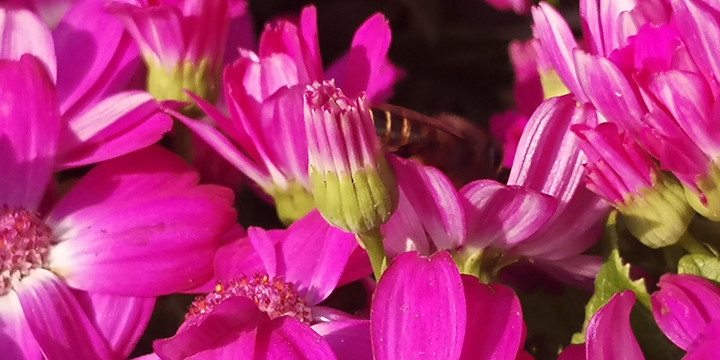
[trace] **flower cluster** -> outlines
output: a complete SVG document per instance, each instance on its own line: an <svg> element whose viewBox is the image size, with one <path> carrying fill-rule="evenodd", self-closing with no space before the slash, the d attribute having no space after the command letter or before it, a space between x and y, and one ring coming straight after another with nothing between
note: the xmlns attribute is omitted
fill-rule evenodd
<svg viewBox="0 0 720 360"><path fill-rule="evenodd" d="M267 22L256 40L246 0L66 0L54 2L16 0L0 3L0 355L4 359L331 359L612 359L709 359L720 345L720 124L720 41L720 4L701 0L580 0L581 41L552 4L488 0L489 5L532 15L534 38L510 43L510 56L516 75L514 94L517 109L490 118L490 135L472 123L452 115L427 116L389 104L397 82L410 75L390 60L391 27L382 13L371 14L355 31L348 51L326 67L320 49L317 8L311 5ZM192 294L175 326L161 336L146 329L164 306L162 299L185 299ZM258 209L247 198L275 209L268 225L238 220Z"/></svg>

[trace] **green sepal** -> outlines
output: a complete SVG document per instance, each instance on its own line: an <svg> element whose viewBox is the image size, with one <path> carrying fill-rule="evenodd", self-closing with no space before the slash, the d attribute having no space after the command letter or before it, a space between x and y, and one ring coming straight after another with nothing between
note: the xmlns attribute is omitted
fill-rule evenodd
<svg viewBox="0 0 720 360"><path fill-rule="evenodd" d="M270 190L266 190L266 193L273 197L275 204L278 217L283 224L288 226L297 220L303 217L315 208L315 203L313 198L309 191L298 182L289 182L286 188L277 188Z"/></svg>
<svg viewBox="0 0 720 360"><path fill-rule="evenodd" d="M678 263L678 274L689 274L698 276L720 283L720 259L712 255L698 254L688 254L681 258Z"/></svg>
<svg viewBox="0 0 720 360"><path fill-rule="evenodd" d="M189 116L200 111L192 100L185 91L187 90L212 103L218 98L218 91L220 80L220 70L213 68L211 63L208 59L203 60L198 63L182 62L171 69L166 68L154 61L146 59L146 63L148 67L147 86L148 92L154 96L157 100L172 100L190 102L181 112Z"/></svg>

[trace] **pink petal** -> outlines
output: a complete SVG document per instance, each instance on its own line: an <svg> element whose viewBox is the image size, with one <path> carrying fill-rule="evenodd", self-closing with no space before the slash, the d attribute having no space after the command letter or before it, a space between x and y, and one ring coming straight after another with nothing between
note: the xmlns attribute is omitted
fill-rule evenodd
<svg viewBox="0 0 720 360"><path fill-rule="evenodd" d="M593 316L588 325L587 331L586 354L588 360L601 360L614 359L641 360L645 359L630 326L630 313L637 297L631 290L626 290L615 295Z"/></svg>
<svg viewBox="0 0 720 360"><path fill-rule="evenodd" d="M651 299L653 314L658 325L670 340L679 347L686 350L698 339L708 324L720 320L720 289L710 281L693 275L681 275L667 274L662 276L658 285L660 290L652 294Z"/></svg>
<svg viewBox="0 0 720 360"><path fill-rule="evenodd" d="M23 55L19 61L0 60L0 174L0 203L34 209L38 206L51 178L57 149L57 141L60 125L59 111L53 87L44 67L37 58L31 55Z"/></svg>
<svg viewBox="0 0 720 360"><path fill-rule="evenodd" d="M367 320L345 320L343 321L335 321L320 323L313 325L312 329L323 337L329 344L338 359L349 360L373 360L370 341L370 322Z"/></svg>
<svg viewBox="0 0 720 360"><path fill-rule="evenodd" d="M237 357L239 353L251 359L256 359L252 352L256 338L257 327L261 324L270 321L266 314L259 310L252 300L242 297L232 297L223 301L208 312L189 319L181 326L176 335L167 339L156 340L153 344L153 348L158 356L163 359L184 359L188 358L200 360L223 359Z"/></svg>
<svg viewBox="0 0 720 360"><path fill-rule="evenodd" d="M710 134L715 119L710 117L714 100L710 89L703 78L698 74L676 71L668 71L651 77L648 85L649 91L659 99L685 133L692 139L704 153L714 156L720 153L720 142Z"/></svg>
<svg viewBox="0 0 720 360"><path fill-rule="evenodd" d="M305 121L303 117L303 94L305 90L304 86L295 86L280 89L263 102L261 116L263 129L262 134L272 134L274 146L269 146L268 151L271 155L274 163L290 178L300 181L303 186L309 189L308 172L308 145L305 133Z"/></svg>
<svg viewBox="0 0 720 360"><path fill-rule="evenodd" d="M183 27L183 15L178 7L171 5L161 5L144 7L113 1L105 9L117 16L137 43L144 57L149 57L167 69L171 69L183 60L186 50Z"/></svg>
<svg viewBox="0 0 720 360"><path fill-rule="evenodd" d="M75 294L78 300L84 308L86 313L96 326L117 359L126 359L135 347L146 327L152 314L155 303L155 297L127 297L76 291Z"/></svg>
<svg viewBox="0 0 720 360"><path fill-rule="evenodd" d="M231 18L228 31L228 36L225 48L224 63L227 64L234 62L238 55L238 49L256 49L256 36L252 17L247 1L231 1L230 10Z"/></svg>
<svg viewBox="0 0 720 360"><path fill-rule="evenodd" d="M360 92L368 90L375 80L376 75L385 63L392 36L388 21L383 14L377 13L369 18L359 27L354 36L349 54L346 63L346 67L343 76L337 78L338 84L350 98L358 96Z"/></svg>
<svg viewBox="0 0 720 360"><path fill-rule="evenodd" d="M517 245L511 252L517 254L551 261L562 259L582 253L600 239L606 219L612 208L608 203L585 187L579 187L566 205L561 209L555 212L554 216L534 235Z"/></svg>
<svg viewBox="0 0 720 360"><path fill-rule="evenodd" d="M107 204L76 213L69 219L65 219L66 230L55 235L65 240L52 249L50 268L62 274L70 286L80 289L120 295L155 296L176 292L192 287L211 278L213 256L220 245L221 235L230 227L236 215L231 207L232 194L229 189L208 185L186 190L181 194L145 203L115 206Z"/></svg>
<svg viewBox="0 0 720 360"><path fill-rule="evenodd" d="M158 105L154 99L149 93L137 91L121 93L107 98L68 121L68 128L64 129L60 138L58 167L62 169L94 163L123 155L148 146L160 140L163 134L172 128L172 119L167 115L158 111Z"/></svg>
<svg viewBox="0 0 720 360"><path fill-rule="evenodd" d="M501 284L484 285L475 277L463 274L462 278L467 306L467 315L468 321L461 359L472 360L489 359L514 359L524 343L525 328L519 299L511 289Z"/></svg>
<svg viewBox="0 0 720 360"><path fill-rule="evenodd" d="M302 9L300 20L300 27L303 39L306 45L307 51L305 64L308 69L313 71L309 74L313 80L320 80L322 77L322 62L318 38L317 21L317 11L314 5L309 5Z"/></svg>
<svg viewBox="0 0 720 360"><path fill-rule="evenodd" d="M359 246L358 245L350 255L343 273L338 281L338 287L366 277L372 274L372 267L368 256L366 250Z"/></svg>
<svg viewBox="0 0 720 360"><path fill-rule="evenodd" d="M70 290L55 274L43 269L38 269L16 286L16 291L33 335L42 349L44 356L50 359L112 359L111 354L101 335L85 314Z"/></svg>
<svg viewBox="0 0 720 360"><path fill-rule="evenodd" d="M82 1L73 6L53 32L53 36L58 60L58 94L61 104L61 111L65 117L75 117L77 113L92 105L103 95L123 90L136 76L142 65L138 49L131 37L125 31L124 25L114 16L105 11L103 2L95 1Z"/></svg>
<svg viewBox="0 0 720 360"><path fill-rule="evenodd" d="M359 246L354 234L344 232L332 226L315 210L293 224L287 229L285 238L279 244L278 255L280 261L278 271L288 281L295 284L298 291L307 301L310 306L315 305L325 299L334 290L352 252Z"/></svg>
<svg viewBox="0 0 720 360"><path fill-rule="evenodd" d="M421 208L417 209L411 204L402 188L399 188L398 207L387 223L383 224L381 228L384 238L385 250L389 258L391 258L405 252L412 251L417 251L424 255L429 255L433 253L434 249L432 239L426 231L420 218Z"/></svg>
<svg viewBox="0 0 720 360"><path fill-rule="evenodd" d="M252 359L263 360L272 360L276 359L297 360L315 359L320 360L332 360L337 359L330 346L319 334L314 331L307 325L291 317L280 317L265 323L259 327L255 347L255 357Z"/></svg>
<svg viewBox="0 0 720 360"><path fill-rule="evenodd" d="M599 112L610 121L616 122L634 133L638 133L644 124L640 121L646 110L639 101L636 90L621 71L610 61L601 57L589 55L578 49L574 54L578 79L588 98Z"/></svg>
<svg viewBox="0 0 720 360"><path fill-rule="evenodd" d="M208 143L220 155L246 175L249 178L260 186L270 186L268 175L265 170L261 168L233 145L221 132L211 126L184 116L176 112L167 111L174 117L180 121L193 131L198 136Z"/></svg>
<svg viewBox="0 0 720 360"><path fill-rule="evenodd" d="M717 357L717 352L720 347L720 321L714 321L706 327L697 339L687 350L687 354L683 358L683 360L698 360L711 359Z"/></svg>
<svg viewBox="0 0 720 360"><path fill-rule="evenodd" d="M586 255L580 254L553 261L534 261L533 265L550 276L564 283L572 285L579 288L584 289L590 292L594 291L594 281L602 265L603 261L602 257L591 255Z"/></svg>
<svg viewBox="0 0 720 360"><path fill-rule="evenodd" d="M546 3L540 3L539 6L532 8L532 14L534 25L534 32L535 36L540 42L545 54L565 85L578 100L582 103L588 102L578 82L575 66L573 62L573 58L572 53L578 46L568 25L560 14L550 5Z"/></svg>
<svg viewBox="0 0 720 360"><path fill-rule="evenodd" d="M609 56L614 50L624 45L622 41L626 38L622 36L622 28L619 23L619 18L622 13L628 12L637 6L637 0L618 0L604 1L593 0L589 1L584 1L580 4L581 8L580 12L583 20L583 31L590 40L590 50L594 53L605 56Z"/></svg>
<svg viewBox="0 0 720 360"><path fill-rule="evenodd" d="M54 84L58 76L57 75L55 48L50 31L40 18L29 10L18 8L12 8L0 7L0 38L2 38L0 45L0 59L19 60L25 54L31 54L37 57L49 73L50 78Z"/></svg>
<svg viewBox="0 0 720 360"><path fill-rule="evenodd" d="M516 244L527 238L537 231L554 214L557 205L555 199L547 195L517 186L506 186L492 180L478 180L467 185L460 190L461 196L466 200L464 204L468 223L468 239L466 244L473 247L484 248L490 245L501 248L507 248Z"/></svg>
<svg viewBox="0 0 720 360"><path fill-rule="evenodd" d="M409 203L413 209L422 209L422 211L416 211L423 227L438 249L452 249L464 243L466 236L466 222L459 194L452 183L443 173L436 169L394 156L390 156L389 160L396 173L398 184L406 196Z"/></svg>
<svg viewBox="0 0 720 360"><path fill-rule="evenodd" d="M429 353L434 358L451 360L460 358L466 323L466 306L461 277L449 253L442 251L429 258L421 256L417 253L406 253L396 257L383 275L374 296L371 311L371 336L374 356L376 360L396 359L424 359Z"/></svg>
<svg viewBox="0 0 720 360"><path fill-rule="evenodd" d="M147 202L175 194L179 194L197 185L199 181L198 173L176 155L162 148L153 146L131 154L104 162L95 168L80 180L72 190L64 196L48 216L46 222L52 227L59 229L65 227L62 223L63 219L71 218L75 212L80 212L86 208L108 204L133 204Z"/></svg>
<svg viewBox="0 0 720 360"><path fill-rule="evenodd" d="M242 274L251 275L257 273L269 273L265 266L262 259L250 238L246 236L235 240L225 245L218 250L215 256L214 267L217 280L229 280ZM262 229L252 227L247 230L253 233L257 231L264 232ZM258 237L254 233L251 237ZM274 258L274 247L272 249ZM270 246L275 246L271 242Z"/></svg>
<svg viewBox="0 0 720 360"><path fill-rule="evenodd" d="M594 127L596 118L590 108L577 108L575 100L569 95L547 100L540 105L528 122L518 145L519 150L515 157L507 185L518 185L556 197L559 201L559 210L568 203L577 188L582 185L583 164L587 160L582 153L578 144L579 140L569 129L574 123L584 123Z"/></svg>
<svg viewBox="0 0 720 360"><path fill-rule="evenodd" d="M3 351L3 356L9 359L27 359L38 360L42 358L41 350L31 331L16 293L13 291L0 297L0 321L3 325L0 329L0 347Z"/></svg>
<svg viewBox="0 0 720 360"><path fill-rule="evenodd" d="M716 13L717 9L712 9L701 1L685 0L670 1L673 12L673 19L697 65L705 76L709 82L717 84L720 71L720 60L715 54L720 53L720 25L718 21Z"/></svg>

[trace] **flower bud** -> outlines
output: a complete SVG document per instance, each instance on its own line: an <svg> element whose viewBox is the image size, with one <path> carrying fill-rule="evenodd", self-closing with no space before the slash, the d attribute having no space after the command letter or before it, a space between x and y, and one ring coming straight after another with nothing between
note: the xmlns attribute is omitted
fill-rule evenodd
<svg viewBox="0 0 720 360"><path fill-rule="evenodd" d="M335 226L348 232L363 233L376 228L388 221L397 206L398 198L398 188L395 175L389 166L377 138L364 94L354 99L346 97L340 89L335 86L333 81L309 85L305 94L304 112L309 148L310 182L316 206L326 220Z"/></svg>

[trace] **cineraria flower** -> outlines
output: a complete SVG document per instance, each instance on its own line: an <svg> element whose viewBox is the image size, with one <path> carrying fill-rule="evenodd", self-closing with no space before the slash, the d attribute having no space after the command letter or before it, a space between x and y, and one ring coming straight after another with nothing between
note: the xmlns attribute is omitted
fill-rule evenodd
<svg viewBox="0 0 720 360"><path fill-rule="evenodd" d="M659 284L660 289L651 295L652 310L655 321L664 334L676 345L688 353L682 359L693 360L714 358L720 345L720 289L710 281L693 275L684 275L666 274L661 277ZM561 360L594 359L645 359L630 325L630 312L635 302L635 294L629 289L614 295L592 318L587 328L587 340L585 344L571 346L560 356Z"/></svg>
<svg viewBox="0 0 720 360"><path fill-rule="evenodd" d="M93 163L125 154L157 142L172 125L171 119L159 110L156 102L148 92L135 90L124 91L131 85L139 66L136 48L132 45L132 40L117 20L104 12L101 1L83 1L74 5L52 33L35 14L23 9L0 6L0 26L4 39L0 46L0 58L16 60L26 53L34 54L43 62L56 86L56 94L62 118L56 162L57 169L64 169ZM83 54L83 61L78 61L78 54Z"/></svg>
<svg viewBox="0 0 720 360"><path fill-rule="evenodd" d="M312 5L304 8L297 23L281 19L267 25L261 37L258 53L247 50L241 51L240 58L224 70L223 77L224 92L230 113L229 118L200 98L194 97L198 104L215 122L225 135L210 126L178 116L188 127L201 137L274 199L280 219L287 224L300 218L313 208L308 169L308 150L303 113L303 95L306 85L325 79L333 79L349 98L365 92L370 100L381 100L390 96L389 89L402 73L386 59L391 37L389 25L383 15L375 14L362 24L355 34L349 53L324 73L317 38L316 10Z"/></svg>
<svg viewBox="0 0 720 360"><path fill-rule="evenodd" d="M225 188L198 184L198 175L175 156L160 148L152 147L98 165L77 183L73 189L47 210L39 205L52 179L60 127L60 115L52 84L42 64L34 57L26 55L18 61L0 60L0 88L3 112L0 116L0 278L0 320L4 325L0 331L5 359L38 359L41 353L48 358L106 359L127 357L148 321L156 296L185 290L212 277L212 255L220 245L220 237L234 221L235 213L231 206L233 194Z"/></svg>
<svg viewBox="0 0 720 360"><path fill-rule="evenodd" d="M231 19L244 17L247 10L245 1L227 0L204 1L200 0L166 1L125 0L112 1L107 8L122 21L139 46L149 71L147 82L148 91L159 99L186 101L190 100L184 90L189 90L205 99L214 102L217 98L226 45L234 49L239 38L245 38L245 34L233 34L231 43L227 43Z"/></svg>
<svg viewBox="0 0 720 360"><path fill-rule="evenodd" d="M196 299L186 317L186 321L172 338L156 341L153 348L161 359L169 360L189 358L204 359L237 358L241 354L250 358L285 359L336 359L327 342L310 327L330 314L334 317L350 319L350 315L316 306L329 295L337 285L352 253L358 246L353 234L343 232L331 226L316 212L312 212L285 230L266 230L250 227L247 238L228 244L219 251L216 258L216 276L219 280L214 292Z"/></svg>
<svg viewBox="0 0 720 360"><path fill-rule="evenodd" d="M630 0L604 9L601 2L587 0L581 3L581 15L586 25L583 30L588 41L588 52L580 50L565 22L555 10L543 4L533 12L537 35L563 81L581 103L591 104L605 119L618 124L638 139L642 146L659 160L662 168L671 171L684 185L686 199L696 211L714 221L720 219L719 169L715 163L720 155L714 120L717 108L714 98L718 91L718 63L713 60L718 50L717 36L720 32L720 8L715 4L699 5L690 0L644 2L640 5Z"/></svg>
<svg viewBox="0 0 720 360"><path fill-rule="evenodd" d="M625 133L620 133L615 123L602 123L594 129L580 124L573 126L572 130L583 140L581 146L589 159L587 166L587 187L615 206L625 217L628 228L643 244L655 248L671 245L677 242L685 232L695 212L687 203L680 183L673 178L663 174L639 145Z"/></svg>

